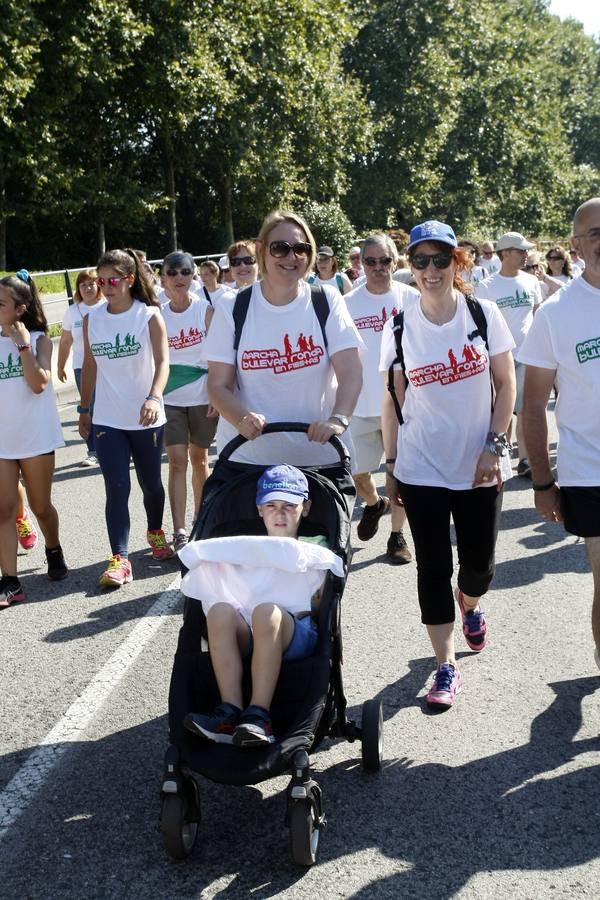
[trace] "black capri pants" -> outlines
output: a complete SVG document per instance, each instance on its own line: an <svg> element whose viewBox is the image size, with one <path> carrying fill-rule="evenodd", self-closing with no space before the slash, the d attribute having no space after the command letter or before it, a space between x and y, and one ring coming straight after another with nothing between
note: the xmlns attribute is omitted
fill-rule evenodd
<svg viewBox="0 0 600 900"><path fill-rule="evenodd" d="M454 520L459 564L458 588L471 597L479 597L486 593L495 572L495 546L499 528L503 491L492 487L452 490L446 488L414 485L398 482L399 492L405 508L414 543L417 566L418 596L422 622L427 625L445 624L455 621L455 605L451 580L453 572L452 548L450 534L450 517Z"/></svg>

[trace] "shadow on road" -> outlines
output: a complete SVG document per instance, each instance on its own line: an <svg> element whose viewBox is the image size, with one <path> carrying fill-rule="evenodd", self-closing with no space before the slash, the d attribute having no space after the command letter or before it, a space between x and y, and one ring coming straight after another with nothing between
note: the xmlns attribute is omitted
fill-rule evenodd
<svg viewBox="0 0 600 900"><path fill-rule="evenodd" d="M451 898L478 872L565 869L594 860L600 852L600 831L597 820L598 765L563 773L559 770L580 754L600 751L600 737L575 740L582 722L582 700L600 688L600 676L550 684L556 696L550 706L532 721L529 743L458 766L414 763L406 759L388 759L379 774L363 775L355 757L319 772L329 824L321 841L321 863L340 861L354 853L377 851L398 865L398 873L371 881L351 895L352 876L341 869L336 891L359 898L394 897ZM264 800L256 788L232 788L201 782L202 844L188 861L177 864L168 860L162 848L158 825L160 767L167 740L166 716L100 739L71 745L48 782L9 831L2 853L3 885L10 885L8 897L196 897L201 896L270 898L308 877L314 897L328 892L315 869L308 873L295 869L289 860L282 793ZM410 703L432 664L428 660L414 660L407 675L381 692L388 717ZM359 872L376 872L380 864L372 859ZM3 758L0 767L8 772L14 759ZM319 767L327 763L327 754L316 754ZM35 858L25 849L35 837Z"/></svg>

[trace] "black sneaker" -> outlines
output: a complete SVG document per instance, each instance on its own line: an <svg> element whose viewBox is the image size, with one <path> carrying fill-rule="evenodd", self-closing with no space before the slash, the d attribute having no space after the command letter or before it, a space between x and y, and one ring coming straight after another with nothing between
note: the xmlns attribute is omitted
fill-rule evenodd
<svg viewBox="0 0 600 900"><path fill-rule="evenodd" d="M516 470L518 476L531 479L532 474L531 467L527 458L524 458L519 460Z"/></svg>
<svg viewBox="0 0 600 900"><path fill-rule="evenodd" d="M45 550L48 568L47 576L51 580L56 581L64 579L68 574L68 568L65 562L61 545L56 548L51 549L47 548Z"/></svg>
<svg viewBox="0 0 600 900"><path fill-rule="evenodd" d="M211 714L189 713L184 720L185 729L198 736L217 743L232 744L234 731L240 719L241 711L237 706L229 703L221 703Z"/></svg>
<svg viewBox="0 0 600 900"><path fill-rule="evenodd" d="M233 734L233 744L238 747L251 748L256 748L275 743L270 715L267 711L257 706L249 706L242 714L240 721Z"/></svg>
<svg viewBox="0 0 600 900"><path fill-rule="evenodd" d="M0 609L6 608L12 604L24 601L25 597L19 581L16 577L6 576L0 577Z"/></svg>
<svg viewBox="0 0 600 900"><path fill-rule="evenodd" d="M408 548L406 541L401 530L396 532L391 532L387 545L386 556L387 561L394 565L399 565L408 563L412 561L412 555Z"/></svg>
<svg viewBox="0 0 600 900"><path fill-rule="evenodd" d="M390 508L390 500L386 497L380 497L377 503L373 505L365 505L362 515L357 527L357 536L362 541L368 541L377 533L379 525L380 518L386 514Z"/></svg>

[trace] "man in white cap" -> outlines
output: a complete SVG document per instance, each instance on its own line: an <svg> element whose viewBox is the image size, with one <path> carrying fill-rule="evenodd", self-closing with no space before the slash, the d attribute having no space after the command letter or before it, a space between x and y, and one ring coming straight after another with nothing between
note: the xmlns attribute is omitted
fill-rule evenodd
<svg viewBox="0 0 600 900"><path fill-rule="evenodd" d="M350 265L345 271L345 273L352 283L354 282L359 278L364 275L364 269L361 262L361 248L358 246L353 246L350 250L348 254Z"/></svg>
<svg viewBox="0 0 600 900"><path fill-rule="evenodd" d="M484 241L481 246L481 252L478 265L485 269L488 275L492 275L500 270L501 264L499 257L494 251L494 244L489 241Z"/></svg>
<svg viewBox="0 0 600 900"><path fill-rule="evenodd" d="M547 522L563 521L567 532L584 538L593 574L592 632L595 645L595 660L600 669L600 196L584 202L574 215L572 243L586 263L583 272L545 302L518 354L527 370L523 422L529 448L536 509ZM559 436L557 462L559 484L553 475L549 459L546 408L554 384L558 387L560 402L555 409ZM579 599L565 596L574 616L580 615L580 606L571 602Z"/></svg>
<svg viewBox="0 0 600 900"><path fill-rule="evenodd" d="M537 277L522 270L528 252L536 245L526 240L519 232L508 232L501 236L495 247L501 262L500 271L486 278L475 287L475 294L479 298L495 301L506 321L516 345L515 354L517 353L533 321L533 315L542 301L541 291ZM532 477L520 416L523 401L524 365L516 362L517 394L514 411L517 417L516 436L519 452L519 461L517 467L517 474L523 477Z"/></svg>

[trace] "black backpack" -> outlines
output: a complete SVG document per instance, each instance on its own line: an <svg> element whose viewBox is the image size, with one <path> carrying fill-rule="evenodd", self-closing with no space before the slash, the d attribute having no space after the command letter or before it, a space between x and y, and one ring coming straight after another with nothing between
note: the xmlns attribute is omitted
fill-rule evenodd
<svg viewBox="0 0 600 900"><path fill-rule="evenodd" d="M252 285L240 291L236 297L233 309L234 329L234 350L237 354L243 328L248 312L252 291ZM328 345L326 331L326 323L330 310L327 298L322 286L310 285L312 303L322 332L325 349Z"/></svg>
<svg viewBox="0 0 600 900"><path fill-rule="evenodd" d="M404 326L404 313L402 309L394 317L392 323L392 329L394 333L396 356L388 371L388 389L392 397L398 421L401 426L404 420L395 390L394 377L394 366L400 364L406 384L408 384L406 373L402 341ZM470 313L476 326L475 330L467 335L468 340L472 341L477 335L483 339L489 356L489 347L487 337L487 321L482 308L477 299L472 295L467 295L465 299Z"/></svg>

